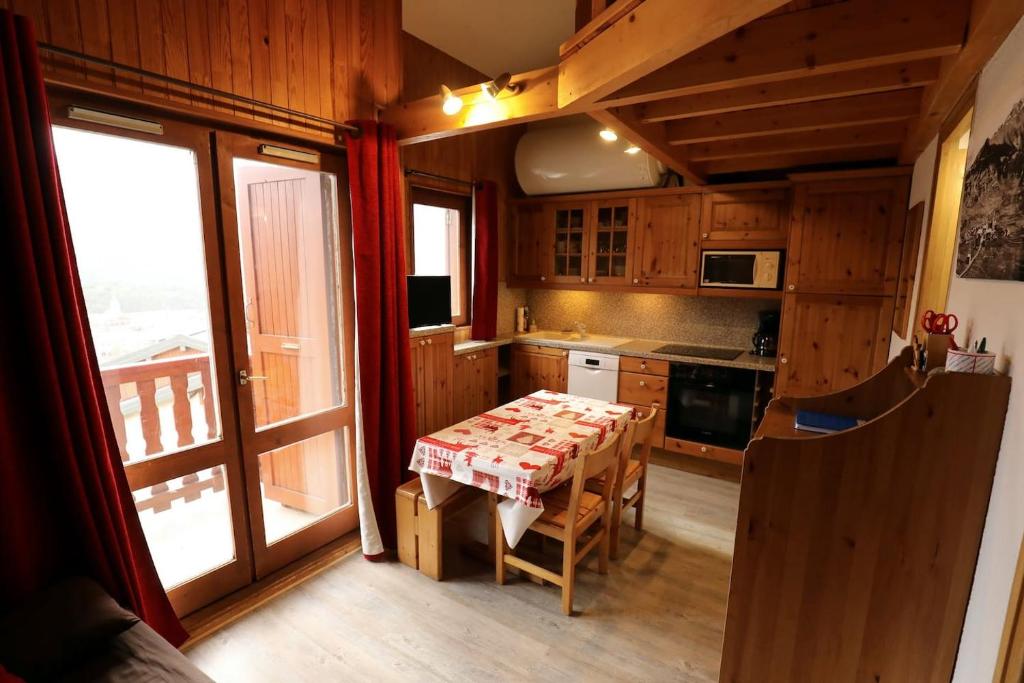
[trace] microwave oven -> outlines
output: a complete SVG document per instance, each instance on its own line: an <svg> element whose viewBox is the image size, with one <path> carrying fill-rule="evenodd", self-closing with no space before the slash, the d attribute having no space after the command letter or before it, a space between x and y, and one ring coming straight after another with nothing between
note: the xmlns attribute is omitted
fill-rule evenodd
<svg viewBox="0 0 1024 683"><path fill-rule="evenodd" d="M701 287L743 288L773 290L781 289L782 252L778 250L704 250L701 259Z"/></svg>

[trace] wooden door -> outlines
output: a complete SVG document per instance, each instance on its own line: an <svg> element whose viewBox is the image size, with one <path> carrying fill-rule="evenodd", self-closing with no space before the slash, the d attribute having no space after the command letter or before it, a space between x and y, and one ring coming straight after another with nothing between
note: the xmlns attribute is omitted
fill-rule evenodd
<svg viewBox="0 0 1024 683"><path fill-rule="evenodd" d="M563 350L529 345L515 345L512 350L511 361L511 375L512 398L518 398L542 389L563 392L567 391L568 373L568 352Z"/></svg>
<svg viewBox="0 0 1024 683"><path fill-rule="evenodd" d="M282 145L219 132L216 136L234 363L237 371L238 409L256 575L261 577L357 527L354 480L355 416L353 265L343 158L288 144L289 159L275 153Z"/></svg>
<svg viewBox="0 0 1024 683"><path fill-rule="evenodd" d="M784 246L789 232L790 214L789 189L766 189L722 192L709 192L703 195L703 205L701 213L701 234L702 246L709 249L726 248L746 248L767 243L771 245Z"/></svg>
<svg viewBox="0 0 1024 683"><path fill-rule="evenodd" d="M792 232L789 247L785 291L881 295L895 295L898 282L909 182L906 176L894 176L798 184L795 190Z"/></svg>
<svg viewBox="0 0 1024 683"><path fill-rule="evenodd" d="M534 284L545 281L550 272L551 262L550 246L553 242L549 234L544 205L540 203L521 203L516 206L515 221L514 243L511 255L510 280L518 284Z"/></svg>
<svg viewBox="0 0 1024 683"><path fill-rule="evenodd" d="M784 296L781 337L775 395L809 396L833 392L853 386L866 379L883 367L888 357L894 302L894 297L795 293Z"/></svg>
<svg viewBox="0 0 1024 683"><path fill-rule="evenodd" d="M546 250L551 260L550 282L570 284L582 284L587 282L589 248L591 205L585 201L584 203L554 203L545 205L545 219L550 228L546 232L553 240Z"/></svg>
<svg viewBox="0 0 1024 683"><path fill-rule="evenodd" d="M238 166L235 176L242 268L246 291L245 312L248 334L253 399L257 429L279 423L303 413L303 406L325 406L332 402L329 319L324 315L328 290L322 287L304 287L296 276L301 268L310 281L326 282L322 223L302 219L320 211L320 179L287 167L252 166ZM343 492L329 482L337 481L339 463L315 442L302 442L276 450L262 459L260 473L264 496L293 508L317 514L336 508ZM269 274L277 270L283 277Z"/></svg>
<svg viewBox="0 0 1024 683"><path fill-rule="evenodd" d="M589 236L589 245L588 284L626 285L630 282L635 245L636 199L621 199L595 202L592 212Z"/></svg>
<svg viewBox="0 0 1024 683"><path fill-rule="evenodd" d="M454 424L453 413L454 336L451 332L410 339L413 360L417 430L419 436L435 432Z"/></svg>
<svg viewBox="0 0 1024 683"><path fill-rule="evenodd" d="M638 203L638 226L632 285L642 287L675 288L696 290L698 283L699 248L701 197L696 194L682 194L641 198Z"/></svg>

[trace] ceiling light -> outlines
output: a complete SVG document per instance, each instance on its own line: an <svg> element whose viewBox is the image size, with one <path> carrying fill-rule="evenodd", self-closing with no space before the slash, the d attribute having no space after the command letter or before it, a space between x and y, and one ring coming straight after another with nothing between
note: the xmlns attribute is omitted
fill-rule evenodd
<svg viewBox="0 0 1024 683"><path fill-rule="evenodd" d="M641 148L634 144L630 143L625 150L624 150L626 154L634 155L640 152Z"/></svg>
<svg viewBox="0 0 1024 683"><path fill-rule="evenodd" d="M484 95L491 99L495 99L502 91L507 90L512 94L518 93L520 88L518 84L511 83L511 74L506 71L491 81L481 84L481 90Z"/></svg>
<svg viewBox="0 0 1024 683"><path fill-rule="evenodd" d="M599 133L600 137L604 140L609 142L613 142L617 140L618 136L615 131L614 131L609 128L603 128Z"/></svg>
<svg viewBox="0 0 1024 683"><path fill-rule="evenodd" d="M445 114L451 116L456 114L462 109L463 103L460 97L454 94L448 86L441 84L442 109Z"/></svg>

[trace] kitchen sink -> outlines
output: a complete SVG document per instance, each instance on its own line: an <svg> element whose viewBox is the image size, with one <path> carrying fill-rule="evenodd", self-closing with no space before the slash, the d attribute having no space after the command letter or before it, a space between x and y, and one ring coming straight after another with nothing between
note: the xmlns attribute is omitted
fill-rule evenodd
<svg viewBox="0 0 1024 683"><path fill-rule="evenodd" d="M562 342L568 345L577 345L590 347L611 348L626 343L631 339L596 334L556 331L540 331L521 335L517 335L517 339L524 341L536 340L541 341L553 341Z"/></svg>

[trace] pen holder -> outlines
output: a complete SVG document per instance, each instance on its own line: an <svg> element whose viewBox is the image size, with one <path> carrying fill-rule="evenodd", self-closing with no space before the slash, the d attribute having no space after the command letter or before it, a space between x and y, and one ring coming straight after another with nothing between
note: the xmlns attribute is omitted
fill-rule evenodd
<svg viewBox="0 0 1024 683"><path fill-rule="evenodd" d="M955 372L979 374L993 374L995 365L995 354L988 352L979 353L962 350L948 350L944 368L948 372Z"/></svg>
<svg viewBox="0 0 1024 683"><path fill-rule="evenodd" d="M950 335L928 334L926 342L926 371L930 371L935 368L940 367L945 367L947 356L950 350Z"/></svg>

